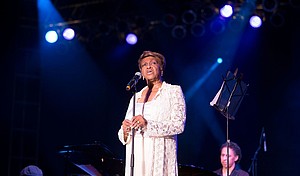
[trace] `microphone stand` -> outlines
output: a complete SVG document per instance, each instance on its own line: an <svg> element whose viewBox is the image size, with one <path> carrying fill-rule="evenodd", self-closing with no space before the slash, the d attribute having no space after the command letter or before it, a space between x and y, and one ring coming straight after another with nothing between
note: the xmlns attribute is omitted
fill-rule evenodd
<svg viewBox="0 0 300 176"><path fill-rule="evenodd" d="M238 83L240 82L240 78L237 78L237 80L234 85L233 89L229 96L226 107L224 109L224 113L226 113L226 135L227 141L226 139L227 143L227 176L229 176L229 147L230 143L229 134L229 117L230 119L229 109L230 103L234 93L237 88ZM236 79L236 77L238 69L236 69L234 75L234 79Z"/></svg>
<svg viewBox="0 0 300 176"><path fill-rule="evenodd" d="M130 165L131 169L130 172L130 176L133 176L134 174L134 142L135 132L135 128L132 128L131 131L132 135L132 139L130 140L132 140L131 145L132 145L131 152L131 158L130 163L131 161ZM133 93L133 116L135 116L135 107L136 101L135 103L136 98L136 94L137 90L136 91L136 86L134 86Z"/></svg>
<svg viewBox="0 0 300 176"><path fill-rule="evenodd" d="M262 139L264 130L264 127L261 132L259 143L259 145L256 151L255 152L253 157L252 160L251 164L248 170L248 173L252 172L252 176L257 176L257 156L261 148L262 143Z"/></svg>

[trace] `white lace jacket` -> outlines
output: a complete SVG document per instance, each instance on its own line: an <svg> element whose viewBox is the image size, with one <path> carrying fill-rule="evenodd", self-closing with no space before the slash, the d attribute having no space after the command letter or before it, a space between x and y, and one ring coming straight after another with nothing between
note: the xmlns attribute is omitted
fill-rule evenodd
<svg viewBox="0 0 300 176"><path fill-rule="evenodd" d="M177 85L172 85L164 82L152 101L145 104L145 111L144 117L147 121L147 127L141 131L136 131L134 143L134 175L143 176L178 176L177 149L177 134L183 133L186 119L186 108L184 96L181 87ZM118 133L119 139L126 147L126 164L125 175L129 176L130 170L131 143L131 136L127 137L127 141L124 141L123 131L122 126ZM133 102L133 97L132 97L129 104L125 118L130 119L132 118ZM145 87L136 94L136 102L141 96L141 94Z"/></svg>

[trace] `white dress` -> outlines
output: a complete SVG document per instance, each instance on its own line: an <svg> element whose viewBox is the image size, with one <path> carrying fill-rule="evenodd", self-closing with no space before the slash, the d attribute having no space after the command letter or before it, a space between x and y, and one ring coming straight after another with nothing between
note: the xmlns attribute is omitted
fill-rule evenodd
<svg viewBox="0 0 300 176"><path fill-rule="evenodd" d="M186 116L186 109L184 96L181 87L177 85L173 85L163 82L155 97L150 102L142 103L136 103L135 108L135 115L143 115L148 122L146 129L136 131L134 141L134 162L133 166L134 170L133 176L178 176L177 149L177 135L184 131ZM118 133L119 139L126 147L125 176L130 176L131 169L132 139L131 135L128 136L127 141L124 141L123 131L122 126ZM127 119L131 119L133 115L133 98L132 96L125 117ZM136 94L136 101L141 97L141 93L146 87ZM142 111L144 105L144 111Z"/></svg>

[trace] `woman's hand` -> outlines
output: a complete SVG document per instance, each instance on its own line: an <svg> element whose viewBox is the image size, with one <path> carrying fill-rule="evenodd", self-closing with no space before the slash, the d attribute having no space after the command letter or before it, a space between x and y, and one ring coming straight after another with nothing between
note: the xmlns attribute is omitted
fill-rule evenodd
<svg viewBox="0 0 300 176"><path fill-rule="evenodd" d="M132 124L130 120L126 119L122 122L122 126L124 134L125 134L131 131L131 124Z"/></svg>
<svg viewBox="0 0 300 176"><path fill-rule="evenodd" d="M139 116L134 116L132 119L132 126L130 127L137 129L142 128L142 129L146 127L147 123L147 120L141 115L137 115Z"/></svg>

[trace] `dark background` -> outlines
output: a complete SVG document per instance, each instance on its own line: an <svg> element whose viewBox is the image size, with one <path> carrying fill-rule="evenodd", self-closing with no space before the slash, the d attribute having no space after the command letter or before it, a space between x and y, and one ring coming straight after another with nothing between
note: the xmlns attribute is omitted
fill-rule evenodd
<svg viewBox="0 0 300 176"><path fill-rule="evenodd" d="M267 150L259 149L257 156L258 176L295 175L298 170L299 146L299 92L299 57L300 21L299 6L295 1L281 1L278 10L284 17L284 24L279 26L274 25L269 18L271 13L267 13L262 28L252 29L248 24L242 30L233 30L226 24L225 30L219 34L213 33L209 25L212 20L203 21L207 29L203 37L194 37L188 31L185 39L177 39L172 36L170 27L166 27L161 23L163 14L171 12L179 16L186 9L196 9L202 6L204 1L169 1L165 0L145 1L83 1L59 0L53 1L65 22L79 19L78 27L80 32L74 41L63 41L50 45L43 40L43 33L49 24L56 24L60 22L52 19L55 12L44 12L45 18L38 11L34 0L18 0L1 7L1 46L0 85L1 151L1 175L15 175L28 164L35 164L42 168L45 175L65 175L65 169L74 166L66 164L63 155L58 153L64 145L86 146L88 144L103 144L112 152L117 159L124 159L125 148L118 140L117 133L123 120L131 93L125 90L126 84L138 69L137 60L142 51L149 50L160 52L166 56L167 64L164 79L169 83L181 85L186 96L187 118L185 132L178 137L178 162L182 165L201 167L208 170L214 170L220 167L219 156L219 146L226 141L226 119L209 104L222 84L222 78L229 70L233 73L237 67L239 74L243 74L243 82L249 85L248 89L234 120L229 120L229 139L239 144L242 149L243 157L240 165L245 171L250 167L254 154L259 146L262 127L266 132ZM133 46L126 44L120 31L113 30L105 37L102 30L96 27L99 21L106 24L114 24L121 19L129 23L137 16L145 17L146 22L157 22L141 29L139 42ZM210 69L219 56L225 61L214 69ZM226 1L205 1L218 6ZM141 80L138 85L138 90L146 84ZM95 3L92 5L83 5L83 3ZM294 6L288 3L295 2ZM73 5L78 5L77 10ZM43 20L38 20L39 15Z"/></svg>

